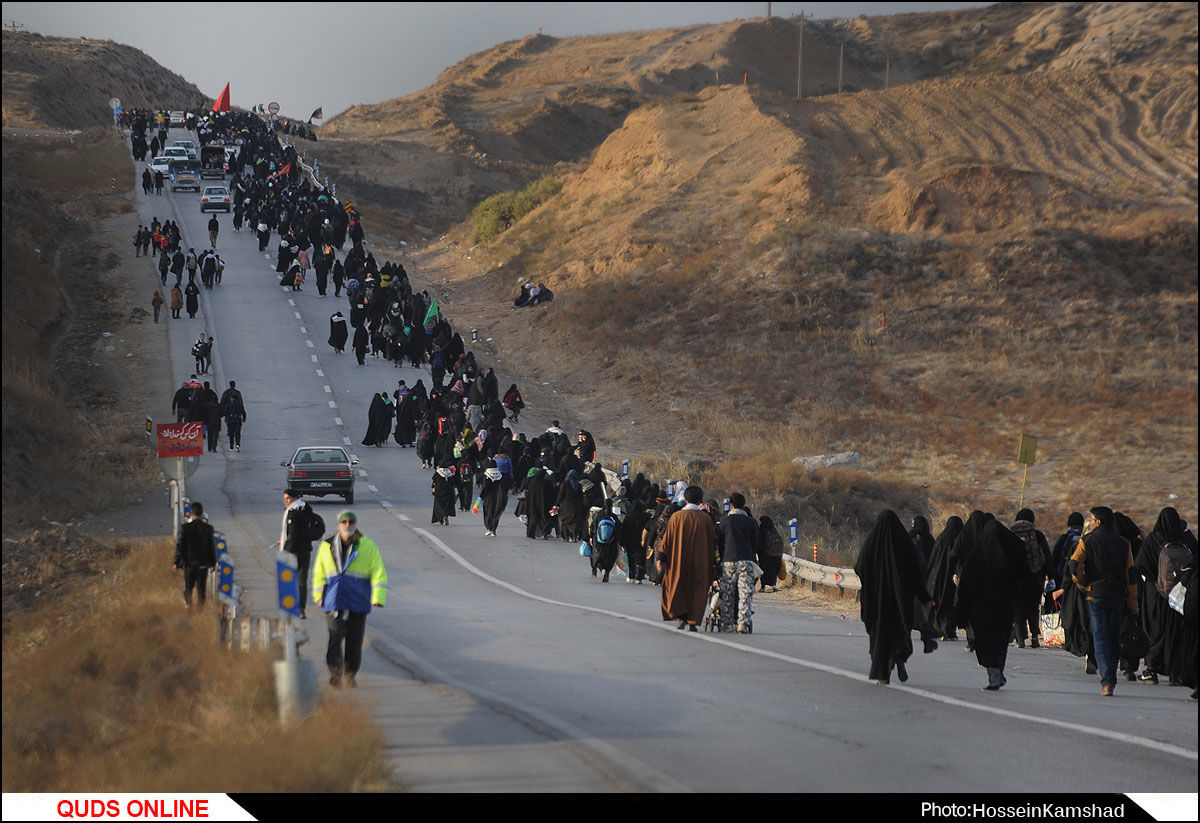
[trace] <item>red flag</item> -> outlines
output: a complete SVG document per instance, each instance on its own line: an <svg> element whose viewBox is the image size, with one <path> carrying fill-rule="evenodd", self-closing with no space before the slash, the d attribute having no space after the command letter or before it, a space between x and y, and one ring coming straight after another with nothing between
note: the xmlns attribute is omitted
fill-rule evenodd
<svg viewBox="0 0 1200 823"><path fill-rule="evenodd" d="M215 112L230 112L230 85L228 82L214 104L212 110Z"/></svg>
<svg viewBox="0 0 1200 823"><path fill-rule="evenodd" d="M289 174L291 170L291 161L281 169L274 174L270 176L270 180L280 176L285 176Z"/></svg>

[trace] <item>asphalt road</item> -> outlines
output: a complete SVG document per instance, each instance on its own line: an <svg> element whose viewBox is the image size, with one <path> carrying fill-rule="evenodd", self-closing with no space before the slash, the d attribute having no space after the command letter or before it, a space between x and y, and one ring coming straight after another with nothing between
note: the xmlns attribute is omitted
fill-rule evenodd
<svg viewBox="0 0 1200 823"><path fill-rule="evenodd" d="M300 444L344 444L361 460L354 507L361 531L379 544L391 579L388 605L368 618L368 650L357 696L371 701L399 781L417 791L993 792L1197 792L1197 707L1184 688L1120 682L1113 699L1101 699L1098 682L1077 659L1059 650L1011 650L1004 690L984 693L985 675L959 642L911 659L909 684L882 687L868 680L867 640L853 603L846 617L797 612L764 596L757 599L753 636L689 634L659 620L659 590L653 586L598 582L571 543L527 540L510 504L495 538L484 537L481 515L459 514L448 527L431 526L430 471L420 469L413 449L361 447L370 397L424 373L368 357L365 367L327 346L328 317L339 308L348 316L345 298L318 297L312 279L299 294L280 288L274 268L275 237L264 258L251 231L236 232L223 212L218 247L227 265L222 285L201 295L202 316L169 323L171 364L176 386L192 372L191 343L201 331L215 335L213 387L219 392L236 379L248 411L241 452L206 455L187 488L229 538L249 609L273 614L274 543L279 531L285 461ZM199 248L208 236L196 193L147 198L146 211L179 220L188 246ZM318 616L303 622L313 640L302 649L323 671L324 623ZM330 527L344 503L327 497L313 502ZM418 290L422 273L410 271Z"/></svg>

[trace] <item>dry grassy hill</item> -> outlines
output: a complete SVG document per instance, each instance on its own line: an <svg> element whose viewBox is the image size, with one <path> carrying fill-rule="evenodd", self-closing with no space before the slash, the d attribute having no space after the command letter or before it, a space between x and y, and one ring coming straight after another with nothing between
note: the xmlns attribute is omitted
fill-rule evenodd
<svg viewBox="0 0 1200 823"><path fill-rule="evenodd" d="M394 225L409 241L449 228L448 236L415 252L417 276L438 279L452 319L487 330L499 359L544 410L586 417L603 439L631 454L672 452L720 463L705 471L707 482L749 488L815 520L838 518L789 463L794 454L858 449L873 477L897 483L882 499L925 502L939 516L981 504L1011 514L1021 479L1013 458L1020 433L1042 439L1027 501L1056 514L1106 499L1146 522L1168 501L1194 512L1197 499L1196 7L1191 4L999 4L982 10L805 23L804 100L795 100L798 21L764 20L560 40L538 36L499 45L449 69L426 91L376 106L355 107L324 127L322 165L366 161L378 154L457 162L449 188L408 162L381 169L413 190L442 185L439 209L408 209ZM564 183L559 193L492 243L471 249L465 224L454 228L452 188L467 198L459 214L491 190L513 189L549 171ZM509 301L525 278L546 281L560 297L546 311L512 312ZM836 94L838 50L845 39L844 94Z"/></svg>
<svg viewBox="0 0 1200 823"><path fill-rule="evenodd" d="M3 36L3 128L57 128L80 129L112 125L108 101L114 97L120 99L124 108L189 108L203 106L206 99L197 87L159 65L140 50L111 41L76 38L48 37L33 33L4 31Z"/></svg>

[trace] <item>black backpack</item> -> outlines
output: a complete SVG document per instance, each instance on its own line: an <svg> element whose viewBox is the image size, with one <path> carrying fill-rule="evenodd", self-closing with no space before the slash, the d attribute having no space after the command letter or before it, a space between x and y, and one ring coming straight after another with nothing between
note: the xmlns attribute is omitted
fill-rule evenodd
<svg viewBox="0 0 1200 823"><path fill-rule="evenodd" d="M1035 575L1042 573L1045 566L1045 559L1035 530L1029 529L1016 532L1025 545L1025 560L1028 571Z"/></svg>
<svg viewBox="0 0 1200 823"><path fill-rule="evenodd" d="M307 522L303 535L306 540L313 542L323 539L325 532L325 524L323 518L309 507Z"/></svg>
<svg viewBox="0 0 1200 823"><path fill-rule="evenodd" d="M1157 582L1157 588L1162 597L1167 597L1176 584L1182 572L1192 567L1194 563L1191 550L1181 542L1175 541L1168 541L1163 545L1159 555Z"/></svg>

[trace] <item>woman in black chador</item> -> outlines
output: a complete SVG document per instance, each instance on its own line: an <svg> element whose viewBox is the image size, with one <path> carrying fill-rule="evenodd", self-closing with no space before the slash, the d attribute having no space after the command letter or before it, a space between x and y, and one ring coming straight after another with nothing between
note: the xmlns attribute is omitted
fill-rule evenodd
<svg viewBox="0 0 1200 823"><path fill-rule="evenodd" d="M1005 685L1006 679L1003 673L1020 583L1031 574L1026 563L1023 540L995 519L987 522L978 541L965 559L958 584L957 622L960 627L970 627L973 631L972 644L979 664L988 671L988 684L985 689L993 692Z"/></svg>
<svg viewBox="0 0 1200 823"><path fill-rule="evenodd" d="M361 444L368 446L381 446L386 443L391 430L391 425L394 409L391 399L386 393L382 392L374 397L369 408L368 417L368 430Z"/></svg>
<svg viewBox="0 0 1200 823"><path fill-rule="evenodd" d="M929 618L935 634L940 634L943 640L958 640L957 636L954 607L956 588L953 577L955 571L951 557L953 548L964 525L962 519L957 516L951 516L947 521L944 528L934 541L926 569L925 585L937 605L930 613Z"/></svg>
<svg viewBox="0 0 1200 823"><path fill-rule="evenodd" d="M1159 674L1167 674L1172 683L1183 684L1195 688L1197 683L1197 628L1195 623L1185 620L1184 615L1172 609L1167 598L1159 592L1158 583L1160 557L1164 546L1170 543L1180 544L1189 549L1194 563L1197 552L1197 540L1187 529L1175 508L1168 507L1161 510L1153 529L1142 541L1136 553L1135 568L1143 582L1139 589L1142 625L1150 641L1150 648L1145 657L1145 671L1141 677L1144 682L1157 683Z"/></svg>
<svg viewBox="0 0 1200 823"><path fill-rule="evenodd" d="M333 313L330 319L330 336L327 343L338 353L343 353L348 337L348 332L345 318L340 311Z"/></svg>
<svg viewBox="0 0 1200 823"><path fill-rule="evenodd" d="M891 671L894 667L902 683L908 679L905 663L913 652L911 636L914 614L913 603L915 597L931 608L934 604L925 589L915 548L899 518L890 510L884 510L864 542L854 569L862 584L860 595L861 616L869 636L869 648L871 660L870 678L883 685L889 684Z"/></svg>

